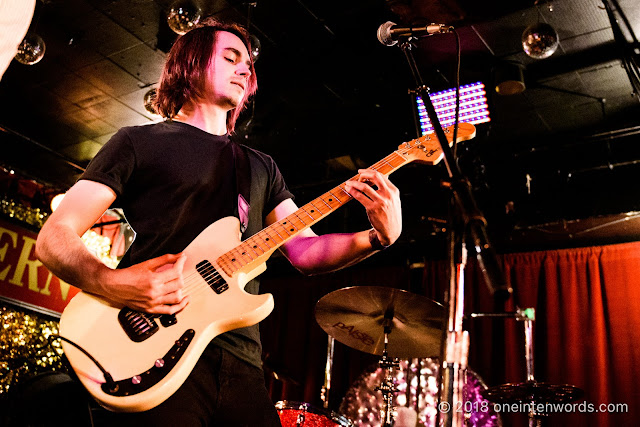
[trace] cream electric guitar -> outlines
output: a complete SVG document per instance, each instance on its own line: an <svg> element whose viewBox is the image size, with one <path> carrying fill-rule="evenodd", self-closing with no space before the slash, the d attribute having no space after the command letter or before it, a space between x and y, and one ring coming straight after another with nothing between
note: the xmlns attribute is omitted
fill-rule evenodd
<svg viewBox="0 0 640 427"><path fill-rule="evenodd" d="M256 324L268 316L274 307L272 294L251 295L244 291L245 284L266 269L265 262L276 249L303 230L311 226L352 199L344 189L343 183L305 205L289 216L269 226L243 242L239 238L239 221L233 217L227 217L214 222L198 235L183 252L188 256L183 270L186 293L190 295L190 303L176 315L156 315L135 311L92 294L81 292L74 297L63 312L60 322L60 335L63 339L62 346L72 367L85 387L100 404L109 410L127 412L143 411L157 406L174 393L189 375L205 348L214 337L230 330ZM444 157L436 137L430 134L402 144L397 150L370 168L387 175L413 161L429 164L437 164ZM468 140L475 136L475 126L465 123L459 123L458 141ZM448 127L445 131L451 145L453 129ZM64 340L70 340L85 351L80 350Z"/></svg>

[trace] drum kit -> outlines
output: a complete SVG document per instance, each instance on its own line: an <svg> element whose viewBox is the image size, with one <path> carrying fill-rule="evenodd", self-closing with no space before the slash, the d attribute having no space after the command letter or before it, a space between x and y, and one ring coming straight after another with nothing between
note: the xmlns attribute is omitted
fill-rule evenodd
<svg viewBox="0 0 640 427"><path fill-rule="evenodd" d="M425 297L399 289L373 286L357 286L337 290L326 295L317 302L315 310L316 321L329 336L325 381L321 394L324 408L318 408L304 402L282 401L275 404L283 427L353 427L357 426L378 427L434 427L443 423L438 416L443 404L439 399L442 379L440 358L445 337L446 311L444 306ZM534 403L569 402L581 398L582 391L570 385L555 385L536 382L533 376L532 322L534 317L532 308L511 313L500 313L495 316L516 318L524 321L527 371L527 383L507 384L488 388L479 376L470 369L464 369L464 386L459 407L450 408L464 413L464 425L479 427L502 426L500 415L494 409L494 403ZM344 397L337 413L328 409L328 394L330 390L334 340L360 351L379 356L378 364L364 372L354 383ZM529 427L541 425L544 413L529 411ZM470 317L494 316L490 313L470 315Z"/></svg>

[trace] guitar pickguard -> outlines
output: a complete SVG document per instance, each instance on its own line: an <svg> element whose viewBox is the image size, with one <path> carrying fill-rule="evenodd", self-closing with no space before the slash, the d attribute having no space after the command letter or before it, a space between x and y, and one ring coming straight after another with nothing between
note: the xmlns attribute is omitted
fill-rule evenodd
<svg viewBox="0 0 640 427"><path fill-rule="evenodd" d="M173 368L178 362L195 336L195 331L189 328L162 358L156 360L153 367L142 373L110 384L105 382L101 385L101 389L108 395L119 397L130 396L143 392L160 382Z"/></svg>

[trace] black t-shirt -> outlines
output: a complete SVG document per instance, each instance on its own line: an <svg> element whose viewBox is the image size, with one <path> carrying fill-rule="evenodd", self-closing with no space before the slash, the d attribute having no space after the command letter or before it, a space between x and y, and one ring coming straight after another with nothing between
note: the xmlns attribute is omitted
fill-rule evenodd
<svg viewBox="0 0 640 427"><path fill-rule="evenodd" d="M227 136L216 136L184 123L174 121L142 126L121 128L96 155L80 178L105 184L114 190L117 197L112 207L122 208L128 222L136 233L134 241L118 267L123 268L164 254L181 252L203 230L218 219L237 214L237 192L235 166L231 142ZM268 155L246 147L251 173L250 207L248 227L242 238L246 238L264 229L264 218L281 202L292 197L273 159ZM258 367L261 363L261 350L258 325L225 333L215 338L213 343L226 349L238 357ZM259 283L255 278L244 287L247 292L257 294Z"/></svg>

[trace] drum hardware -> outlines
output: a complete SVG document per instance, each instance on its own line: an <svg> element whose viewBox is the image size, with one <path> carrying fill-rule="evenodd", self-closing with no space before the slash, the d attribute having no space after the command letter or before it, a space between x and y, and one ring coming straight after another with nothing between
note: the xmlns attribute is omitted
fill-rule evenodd
<svg viewBox="0 0 640 427"><path fill-rule="evenodd" d="M523 309L517 308L516 312L496 313L474 313L469 316L473 318L486 317L507 317L524 322L526 372L527 382L514 384L509 383L488 388L482 393L486 398L494 403L509 404L528 404L528 411L529 427L541 427L543 419L548 415L538 409L546 404L557 403L555 404L567 403L581 399L584 394L582 390L572 385L556 385L536 381L534 373L533 324L535 320L535 310L531 308Z"/></svg>
<svg viewBox="0 0 640 427"><path fill-rule="evenodd" d="M299 412L297 416L295 426L299 427L303 426L306 418L305 415L307 406L303 404L299 406Z"/></svg>
<svg viewBox="0 0 640 427"><path fill-rule="evenodd" d="M394 417L393 397L397 390L394 384L392 375L391 374L391 369L399 366L399 361L389 358L387 349L389 340L389 335L391 331L392 320L394 315L392 308L385 313L383 322L384 344L382 356L379 362L379 366L385 371L385 378L381 385L376 387L376 391L380 391L383 397L384 403L383 419L384 421L383 427L390 427L393 425Z"/></svg>
<svg viewBox="0 0 640 427"><path fill-rule="evenodd" d="M326 358L324 383L321 389L321 399L323 402L323 406L326 410L329 406L329 401L331 386L331 379L333 360L333 356L335 340L332 336L328 335L327 356Z"/></svg>
<svg viewBox="0 0 640 427"><path fill-rule="evenodd" d="M283 383L287 383L298 386L300 385L300 382L280 363L275 360L276 359L269 354L266 354L262 363L263 370L274 379Z"/></svg>

